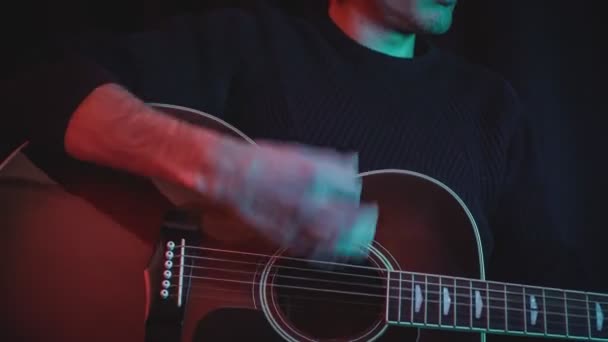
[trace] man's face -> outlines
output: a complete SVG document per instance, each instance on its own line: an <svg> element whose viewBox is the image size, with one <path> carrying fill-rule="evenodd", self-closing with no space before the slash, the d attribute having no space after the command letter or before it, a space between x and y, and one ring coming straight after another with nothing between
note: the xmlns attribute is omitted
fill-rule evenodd
<svg viewBox="0 0 608 342"><path fill-rule="evenodd" d="M400 30L423 34L443 34L450 28L452 21L452 16L457 0L375 0L388 25Z"/></svg>

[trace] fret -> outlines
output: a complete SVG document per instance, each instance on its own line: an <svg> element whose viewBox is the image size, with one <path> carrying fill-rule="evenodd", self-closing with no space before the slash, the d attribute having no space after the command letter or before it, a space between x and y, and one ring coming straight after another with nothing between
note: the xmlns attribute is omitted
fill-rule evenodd
<svg viewBox="0 0 608 342"><path fill-rule="evenodd" d="M489 329L493 330L502 331L506 331L507 327L506 322L506 309L507 305L506 298L506 289L503 284L495 283L488 283L489 313Z"/></svg>
<svg viewBox="0 0 608 342"><path fill-rule="evenodd" d="M543 292L542 288L530 287L524 287L526 310L525 316L526 318L526 327L528 334L545 334L545 306Z"/></svg>
<svg viewBox="0 0 608 342"><path fill-rule="evenodd" d="M388 322L392 322L399 323L401 320L400 314L401 308L400 309L401 301L401 272L392 272L388 271L387 274L387 290L386 319Z"/></svg>
<svg viewBox="0 0 608 342"><path fill-rule="evenodd" d="M427 325L439 325L440 321L441 311L441 305L442 301L441 298L440 277L436 276L432 276L428 275L425 280L426 280L426 321Z"/></svg>
<svg viewBox="0 0 608 342"><path fill-rule="evenodd" d="M507 311L507 331L512 332L525 332L525 308L524 291L523 287L516 285L506 285Z"/></svg>
<svg viewBox="0 0 608 342"><path fill-rule="evenodd" d="M490 300L491 294L489 290L489 285L486 281L485 285L486 287L486 299L487 315L486 320L487 318L487 327L489 330L490 326Z"/></svg>
<svg viewBox="0 0 608 342"><path fill-rule="evenodd" d="M456 309L457 300L455 289L455 279L443 277L440 277L440 320L439 325L446 327L455 327Z"/></svg>
<svg viewBox="0 0 608 342"><path fill-rule="evenodd" d="M401 284L400 295L401 299L400 304L400 323L409 323L413 322L414 304L414 296L413 275L408 273L401 273Z"/></svg>
<svg viewBox="0 0 608 342"><path fill-rule="evenodd" d="M569 319L568 314L569 316L567 305L566 297L566 293L567 292L563 291L564 305L565 317L566 329L566 335L569 336L570 336L568 325Z"/></svg>
<svg viewBox="0 0 608 342"><path fill-rule="evenodd" d="M547 333L547 310L546 293L544 287L541 291L543 300L543 322L545 336Z"/></svg>
<svg viewBox="0 0 608 342"><path fill-rule="evenodd" d="M470 294L471 300L472 327L485 330L489 328L488 302L488 298L487 283L480 281L471 281L471 290Z"/></svg>
<svg viewBox="0 0 608 342"><path fill-rule="evenodd" d="M547 335L561 337L568 337L567 324L567 316L565 296L565 292L560 290L547 289L545 292L546 325L545 326Z"/></svg>
<svg viewBox="0 0 608 342"><path fill-rule="evenodd" d="M453 287L453 299L454 297L453 304L453 325L456 326L457 326L457 317L458 311L457 309L460 302L459 298L458 297L457 286L457 282L455 278L453 280L454 289Z"/></svg>
<svg viewBox="0 0 608 342"><path fill-rule="evenodd" d="M590 315L591 311L589 303L589 299L587 295L585 295L586 312L587 316L587 324L588 328L589 336L591 336L591 319Z"/></svg>
<svg viewBox="0 0 608 342"><path fill-rule="evenodd" d="M424 316L424 321L425 325L426 325L428 317L428 310L427 312L428 306L428 280L426 274L424 277L424 288L423 292L424 296L423 303L425 313Z"/></svg>
<svg viewBox="0 0 608 342"><path fill-rule="evenodd" d="M423 275L414 274L413 279L412 286L413 284L412 293L412 323L424 325L426 324L426 309L427 305L426 300L426 277Z"/></svg>
<svg viewBox="0 0 608 342"><path fill-rule="evenodd" d="M508 309L509 303L507 299L508 298L507 293L507 284L503 284L503 288L505 305L504 309L505 321L505 330L508 331Z"/></svg>
<svg viewBox="0 0 608 342"><path fill-rule="evenodd" d="M471 328L472 326L471 295L470 297L471 289L471 281L467 280L459 279L455 279L456 289L456 293L454 297L456 298L454 305L456 317L456 326L460 328Z"/></svg>
<svg viewBox="0 0 608 342"><path fill-rule="evenodd" d="M567 326L569 337L577 337L588 338L590 334L590 329L588 317L587 303L587 299L584 293L570 291L566 291L566 306L568 314L568 324Z"/></svg>
<svg viewBox="0 0 608 342"><path fill-rule="evenodd" d="M590 336L595 339L600 340L604 340L608 341L608 295L592 294L588 294L587 296L589 307L589 318Z"/></svg>

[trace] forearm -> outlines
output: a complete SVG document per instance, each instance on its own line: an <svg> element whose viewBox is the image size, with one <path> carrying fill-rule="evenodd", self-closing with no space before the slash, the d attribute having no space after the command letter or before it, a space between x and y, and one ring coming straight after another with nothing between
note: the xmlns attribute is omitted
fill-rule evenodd
<svg viewBox="0 0 608 342"><path fill-rule="evenodd" d="M203 178L210 176L213 158L211 154L217 144L219 137L217 133L175 119L151 108L116 84L106 84L95 89L78 107L71 118L65 136L65 148L70 155L78 159L131 172L142 176L158 178L190 188L195 188L197 183Z"/></svg>

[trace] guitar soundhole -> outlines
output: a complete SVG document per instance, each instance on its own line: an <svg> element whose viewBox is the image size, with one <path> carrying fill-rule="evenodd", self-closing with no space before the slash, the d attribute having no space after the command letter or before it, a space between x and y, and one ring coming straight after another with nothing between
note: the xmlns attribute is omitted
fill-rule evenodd
<svg viewBox="0 0 608 342"><path fill-rule="evenodd" d="M368 260L357 263L351 262L342 266L318 267L310 263L303 261L282 260L275 264L277 272L273 278L274 299L283 315L287 319L290 326L310 337L317 339L345 338L350 337L355 338L363 335L384 318L386 288L383 280L384 276Z"/></svg>

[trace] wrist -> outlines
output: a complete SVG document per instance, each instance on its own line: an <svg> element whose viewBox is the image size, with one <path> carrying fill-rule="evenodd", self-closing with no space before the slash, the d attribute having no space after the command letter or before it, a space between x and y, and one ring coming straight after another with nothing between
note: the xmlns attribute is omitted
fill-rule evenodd
<svg viewBox="0 0 608 342"><path fill-rule="evenodd" d="M178 122L176 128L166 137L164 146L159 151L154 160L155 169L162 170L162 175L158 175L166 180L177 184L186 188L208 196L212 194L213 185L216 181L218 147L221 143L222 136L217 132L190 124L186 122Z"/></svg>

